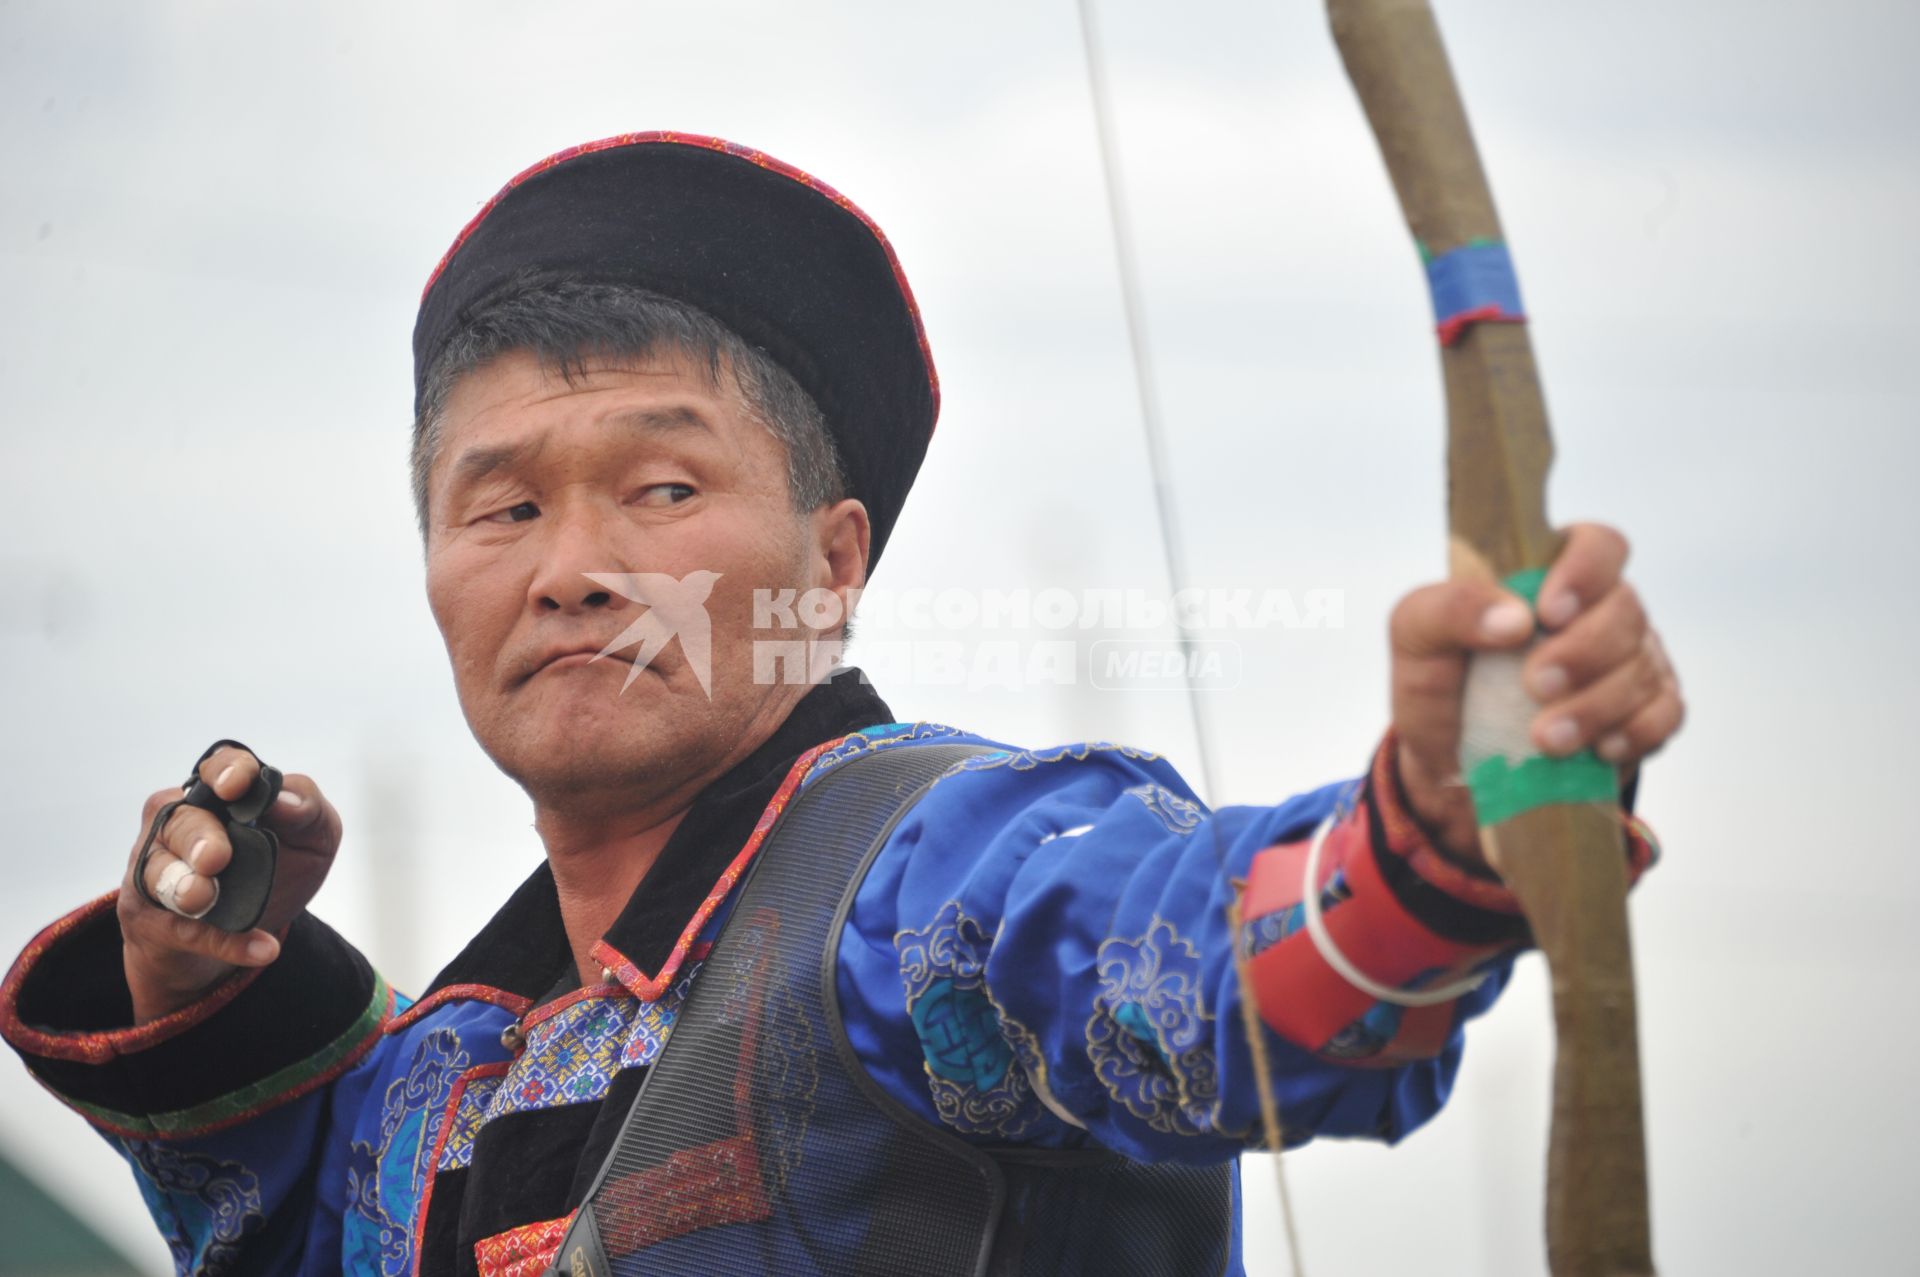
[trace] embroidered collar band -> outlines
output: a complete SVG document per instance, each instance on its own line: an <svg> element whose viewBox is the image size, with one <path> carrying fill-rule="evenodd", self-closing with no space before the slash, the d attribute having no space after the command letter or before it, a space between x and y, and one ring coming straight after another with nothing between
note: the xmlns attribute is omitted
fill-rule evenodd
<svg viewBox="0 0 1920 1277"><path fill-rule="evenodd" d="M855 669L845 669L809 691L768 741L700 794L603 940L645 973L658 972L671 956L683 927L750 836L761 813L798 756L814 745L892 721L887 705ZM577 985L551 872L544 861L485 927L427 988L421 1004L446 989L484 987L529 1007Z"/></svg>

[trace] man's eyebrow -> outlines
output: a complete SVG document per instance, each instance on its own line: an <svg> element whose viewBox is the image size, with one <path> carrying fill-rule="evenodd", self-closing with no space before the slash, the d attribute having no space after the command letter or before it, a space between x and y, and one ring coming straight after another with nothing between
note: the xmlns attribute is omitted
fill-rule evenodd
<svg viewBox="0 0 1920 1277"><path fill-rule="evenodd" d="M493 445L479 445L465 450L454 462L449 481L449 491L458 492L477 483L499 469L531 459L545 446L546 435L533 440ZM714 427L707 419L691 407L682 406L673 408L641 409L614 415L608 419L610 424L645 433L668 433L690 431L713 433Z"/></svg>
<svg viewBox="0 0 1920 1277"><path fill-rule="evenodd" d="M609 423L650 433L666 433L678 431L694 430L712 433L714 428L709 420L691 407L680 406L671 408L643 409L617 414L609 419Z"/></svg>
<svg viewBox="0 0 1920 1277"><path fill-rule="evenodd" d="M530 457L540 451L546 441L543 436L535 440L496 445L485 445L469 448L456 459L450 479L450 491L458 491L479 481L499 469Z"/></svg>

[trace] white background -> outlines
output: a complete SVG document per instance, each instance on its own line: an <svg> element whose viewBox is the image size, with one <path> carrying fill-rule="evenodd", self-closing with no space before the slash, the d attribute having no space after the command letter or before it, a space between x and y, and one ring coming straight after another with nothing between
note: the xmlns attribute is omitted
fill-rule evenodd
<svg viewBox="0 0 1920 1277"><path fill-rule="evenodd" d="M1074 8L1065 1L965 5L2 3L0 13L0 575L0 766L9 794L0 948L116 881L145 793L172 780L208 739L235 734L326 786L348 821L342 863L315 906L405 988L418 989L540 855L525 801L470 742L426 608L405 480L410 330L420 283L458 227L515 170L562 145L642 127L714 132L761 147L840 186L888 229L922 302L947 396L938 435L875 585L1164 587ZM1641 791L1669 855L1635 901L1657 1249L1668 1274L1914 1271L1913 913L1920 868L1911 844L1918 408L1916 11L1909 3L1619 0L1603 6L1460 0L1441 11L1522 274L1560 444L1555 513L1613 520L1636 540L1634 571L1686 680L1694 719ZM1443 568L1442 418L1424 285L1375 152L1315 4L1107 1L1101 11L1182 515L1199 584L1345 591L1345 627L1243 633L1246 678L1209 702L1218 802L1272 801L1360 769L1385 721L1384 617L1395 596ZM1551 1042L1541 972L1532 960L1506 1000L1475 1030L1450 1108L1402 1147L1316 1146L1289 1159L1310 1274L1536 1273ZM1027 744L1103 736L1196 758L1185 702L1176 695L883 685L899 716L950 721ZM0 1141L157 1273L165 1266L125 1169L6 1056ZM1284 1270L1264 1167L1249 1170L1253 1273Z"/></svg>

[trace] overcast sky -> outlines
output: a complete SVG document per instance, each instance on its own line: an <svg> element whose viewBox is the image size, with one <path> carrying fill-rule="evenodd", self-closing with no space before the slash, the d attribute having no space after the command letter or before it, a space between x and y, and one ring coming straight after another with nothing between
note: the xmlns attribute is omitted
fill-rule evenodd
<svg viewBox="0 0 1920 1277"><path fill-rule="evenodd" d="M644 127L712 132L764 148L845 190L888 230L921 300L946 396L939 432L875 587L1166 588L1072 4L195 4L0 1L0 492L15 532L0 548L0 758L13 796L0 948L117 881L144 796L224 734L320 781L346 816L347 845L316 907L407 989L419 989L540 856L526 804L466 733L424 599L404 474L413 312L421 282L456 230L511 173L562 145ZM1633 571L1687 683L1693 722L1641 791L1669 855L1634 902L1657 1250L1669 1273L1895 1272L1913 1263L1912 1158L1920 1123L1908 1078L1920 861L1911 848L1919 444L1919 9L1897 2L1460 0L1441 12L1520 269L1559 443L1555 513L1617 522L1637 544ZM1340 591L1343 625L1234 633L1244 677L1207 701L1215 802L1270 802L1360 769L1386 721L1384 618L1395 597L1443 569L1442 415L1424 283L1316 4L1105 1L1100 10L1193 580L1229 588ZM1536 1272L1551 1037L1534 960L1474 1032L1450 1108L1401 1148L1314 1147L1288 1160L1311 1274ZM911 679L881 686L899 716L953 722L1027 745L1106 736L1197 761L1185 700L1162 692L976 688ZM0 1142L156 1271L165 1268L127 1173L6 1056ZM1282 1271L1264 1169L1249 1172L1253 1272Z"/></svg>

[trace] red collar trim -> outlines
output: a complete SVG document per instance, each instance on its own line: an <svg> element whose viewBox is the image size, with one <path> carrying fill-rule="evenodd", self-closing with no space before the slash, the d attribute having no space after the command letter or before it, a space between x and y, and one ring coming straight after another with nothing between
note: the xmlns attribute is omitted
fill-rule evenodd
<svg viewBox="0 0 1920 1277"><path fill-rule="evenodd" d="M763 843L766 836L818 756L843 741L844 736L815 746L798 757L760 816L751 835L717 880L687 923L673 949L656 974L649 976L603 938L590 949L591 956L612 971L615 980L640 1000L655 1001L667 990L696 944L700 934L720 904L727 898Z"/></svg>
<svg viewBox="0 0 1920 1277"><path fill-rule="evenodd" d="M450 1003L460 1001L475 1001L487 1003L507 1010L517 1018L523 1015L533 1004L532 999L489 985L479 984L457 984L444 987L417 1002L387 1024L384 1031L390 1035L410 1027L432 1011Z"/></svg>

